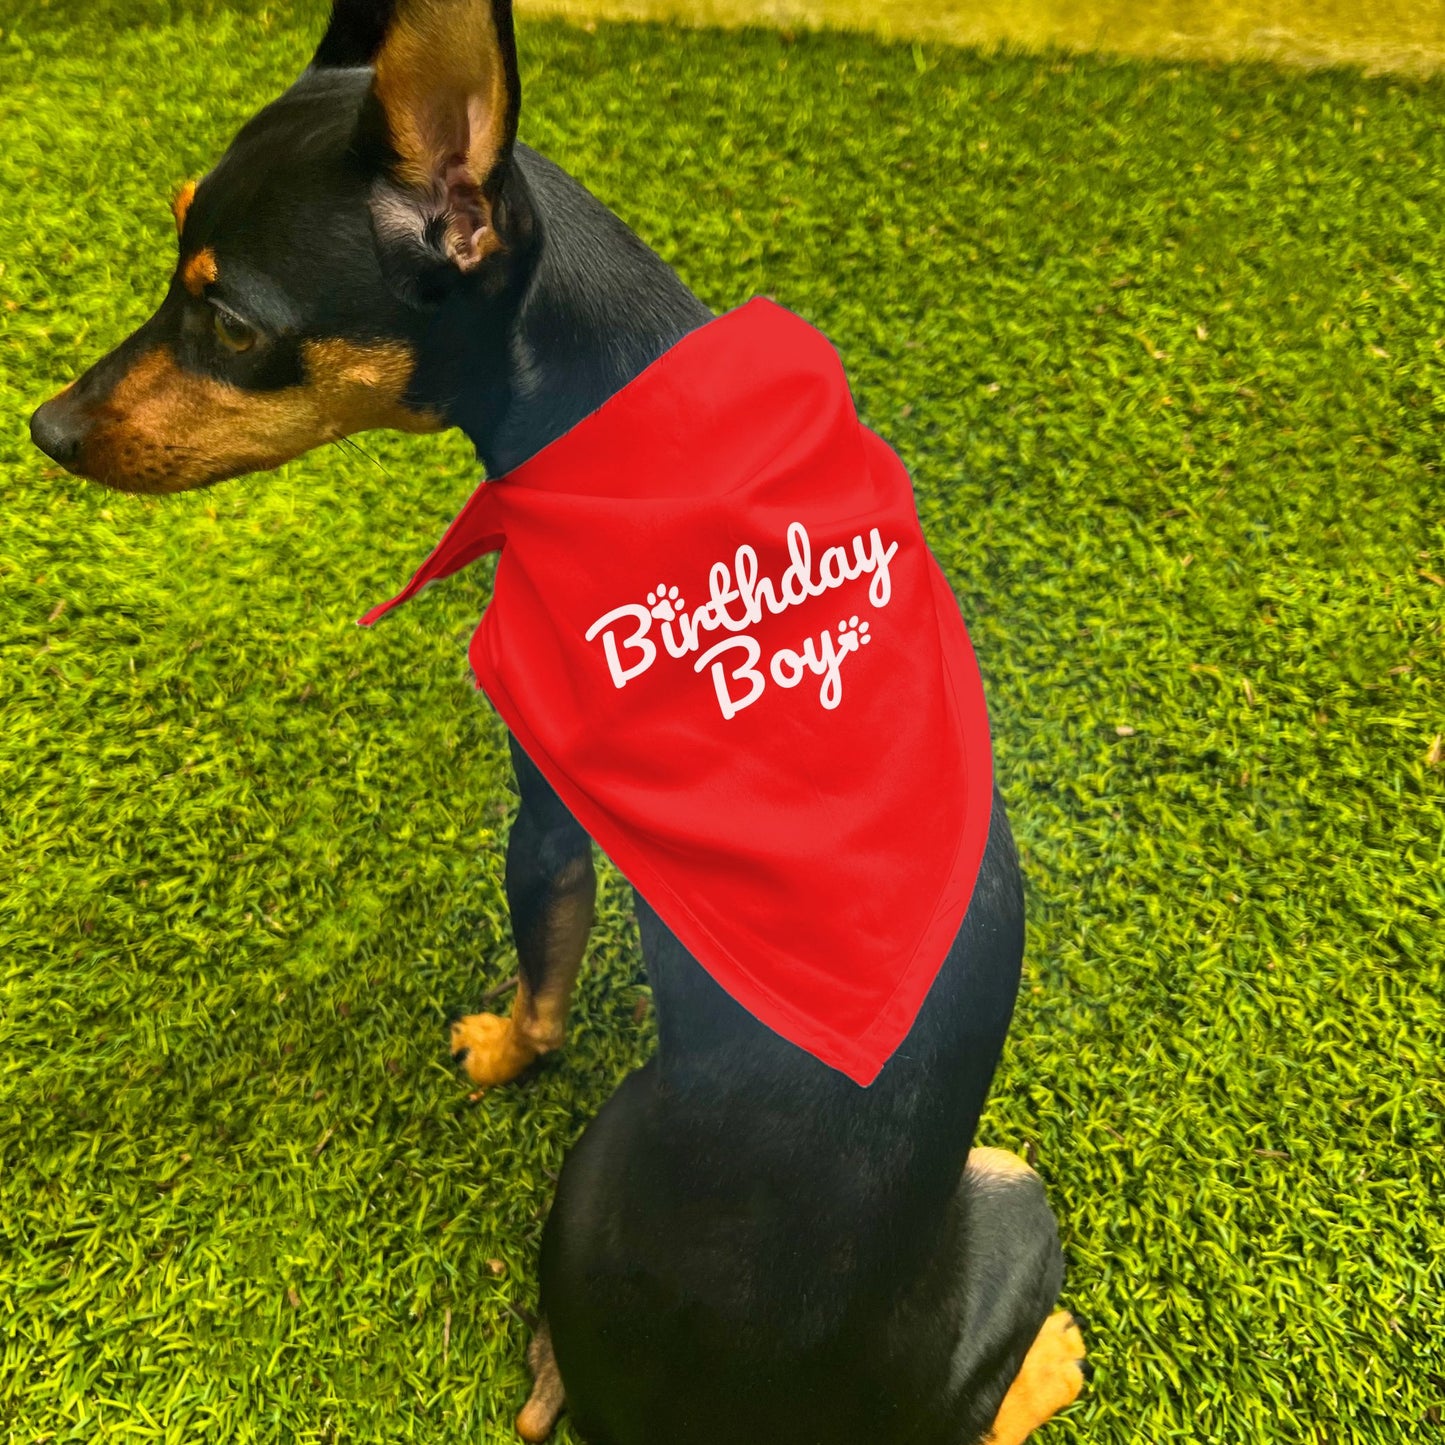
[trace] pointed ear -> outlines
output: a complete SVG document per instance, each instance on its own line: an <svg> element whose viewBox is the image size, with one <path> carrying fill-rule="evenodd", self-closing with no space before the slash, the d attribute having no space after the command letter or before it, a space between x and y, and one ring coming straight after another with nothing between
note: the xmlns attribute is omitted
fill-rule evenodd
<svg viewBox="0 0 1445 1445"><path fill-rule="evenodd" d="M394 0L334 0L327 29L311 63L311 68L344 68L367 67L372 65L397 6Z"/></svg>
<svg viewBox="0 0 1445 1445"><path fill-rule="evenodd" d="M373 93L384 119L395 161L391 176L424 209L423 229L435 236L456 268L468 272L504 246L494 227L494 209L515 138L521 98L510 0L336 0L328 30L313 60L313 67L371 65L374 69Z"/></svg>
<svg viewBox="0 0 1445 1445"><path fill-rule="evenodd" d="M172 211L178 235L183 232L186 218L197 188L197 180L191 179L183 184L172 203Z"/></svg>

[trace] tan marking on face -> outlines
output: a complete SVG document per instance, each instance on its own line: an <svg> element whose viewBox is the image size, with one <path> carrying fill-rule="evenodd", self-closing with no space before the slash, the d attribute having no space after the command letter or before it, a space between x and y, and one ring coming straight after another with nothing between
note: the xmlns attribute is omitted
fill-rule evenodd
<svg viewBox="0 0 1445 1445"><path fill-rule="evenodd" d="M1041 1328L1005 1398L984 1445L1023 1445L1031 1433L1076 1399L1084 1384L1082 1362L1086 1353L1083 1338L1071 1314L1061 1311L1051 1316Z"/></svg>
<svg viewBox="0 0 1445 1445"><path fill-rule="evenodd" d="M305 381L277 391L250 391L180 368L167 347L145 353L96 411L79 470L85 475L124 491L162 493L182 491L247 473L272 469L324 442L376 427L423 433L444 427L440 416L406 407L401 400L415 365L410 349L398 343L360 344L334 339L304 343Z"/></svg>
<svg viewBox="0 0 1445 1445"><path fill-rule="evenodd" d="M195 195L197 184L196 180L189 180L181 188L174 199L172 207L178 235L183 231L186 217Z"/></svg>
<svg viewBox="0 0 1445 1445"><path fill-rule="evenodd" d="M182 268L182 281L185 288L192 296L201 297L206 285L214 283L218 275L218 267L214 251L208 246L192 254L185 262Z"/></svg>

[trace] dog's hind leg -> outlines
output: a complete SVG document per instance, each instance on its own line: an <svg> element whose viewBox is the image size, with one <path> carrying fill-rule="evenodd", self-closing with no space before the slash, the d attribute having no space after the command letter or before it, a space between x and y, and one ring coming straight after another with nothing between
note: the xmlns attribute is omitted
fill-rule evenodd
<svg viewBox="0 0 1445 1445"><path fill-rule="evenodd" d="M954 1437L981 1445L1020 1445L1032 1432L1075 1399L1083 1386L1083 1340L1071 1316L1055 1309L1065 1273L1056 1223L1041 1178L1023 1159L999 1148L975 1147L969 1155L956 1200L962 1318L951 1370L962 1404Z"/></svg>
<svg viewBox="0 0 1445 1445"><path fill-rule="evenodd" d="M549 1330L545 1318L539 1325L528 1349L528 1360L533 1376L533 1388L515 1423L517 1432L530 1445L538 1445L549 1438L565 1406L565 1394L552 1348Z"/></svg>
<svg viewBox="0 0 1445 1445"><path fill-rule="evenodd" d="M1007 1390L983 1445L1020 1445L1039 1427L1076 1399L1083 1386L1084 1341L1071 1313L1057 1310L1045 1319ZM981 1221L991 1210L998 1219L1025 1219L1030 1213L1040 1217L1034 1228L1041 1235L1054 1233L1038 1176L1024 1160L1007 1151L984 1147L971 1150L965 1180L973 1187L975 1215L984 1234L989 1230ZM1014 1209L1007 1211L1009 1198L1014 1199ZM995 1223L993 1233L1002 1238ZM1047 1291L1056 1297L1056 1286Z"/></svg>
<svg viewBox="0 0 1445 1445"><path fill-rule="evenodd" d="M519 978L513 1009L508 1019L489 1014L468 1014L451 1027L452 1052L473 1082L483 1087L511 1081L541 1055L561 1047L570 999L594 916L596 884L589 839L530 760L513 739L512 752L522 802L509 839L505 883L519 961Z"/></svg>

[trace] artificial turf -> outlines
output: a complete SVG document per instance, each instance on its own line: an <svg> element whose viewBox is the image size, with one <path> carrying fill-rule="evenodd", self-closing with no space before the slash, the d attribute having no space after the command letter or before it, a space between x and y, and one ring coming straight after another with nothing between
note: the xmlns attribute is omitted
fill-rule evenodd
<svg viewBox="0 0 1445 1445"><path fill-rule="evenodd" d="M1422 1442L1445 1437L1442 917L1445 894L1445 501L1441 471L1445 138L1441 86L1270 70L979 55L832 35L725 33L523 22L524 136L583 178L720 310L766 292L823 327L843 352L864 415L910 463L926 532L960 595L989 689L998 771L1028 872L1030 937L1024 988L981 1141L1037 1151L1070 1260L1065 1300L1085 1321L1096 1371L1087 1396L1043 1437L1061 1442ZM503 1441L525 1387L522 1354L540 1221L567 1146L653 1037L627 890L609 870L569 1048L553 1069L471 1106L445 1054L443 1022L513 971L500 877L512 795L500 727L466 675L463 644L487 594L482 568L435 588L373 633L352 622L408 576L478 479L460 440L368 438L376 464L333 449L269 475L169 499L116 496L56 472L25 441L27 411L149 313L173 261L168 196L304 64L320 15L71 3L22 7L0 33L0 719L0 1436L11 1441Z"/></svg>

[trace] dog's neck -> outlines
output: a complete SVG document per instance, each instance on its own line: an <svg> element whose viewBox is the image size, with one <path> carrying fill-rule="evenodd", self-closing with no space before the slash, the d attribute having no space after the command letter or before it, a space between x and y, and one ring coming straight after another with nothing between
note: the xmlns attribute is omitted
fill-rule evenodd
<svg viewBox="0 0 1445 1445"><path fill-rule="evenodd" d="M689 332L713 315L683 284L676 274L582 186L533 150L518 145L515 158L535 210L539 240L536 262L522 295L506 320L506 348L497 348L496 319L441 317L427 350L468 354L447 406L449 419L467 434L491 477L508 472L595 410Z"/></svg>

